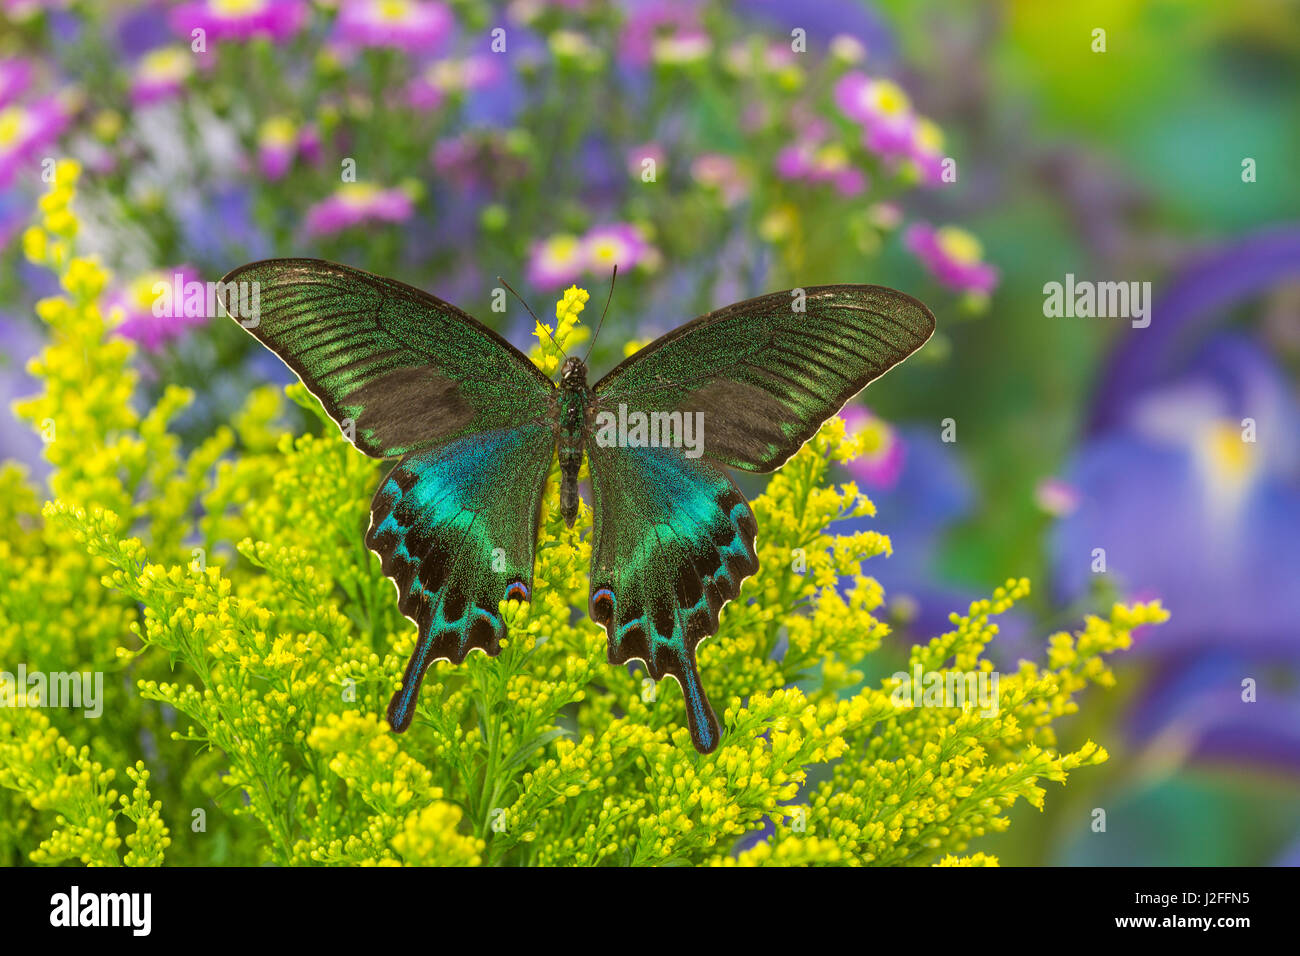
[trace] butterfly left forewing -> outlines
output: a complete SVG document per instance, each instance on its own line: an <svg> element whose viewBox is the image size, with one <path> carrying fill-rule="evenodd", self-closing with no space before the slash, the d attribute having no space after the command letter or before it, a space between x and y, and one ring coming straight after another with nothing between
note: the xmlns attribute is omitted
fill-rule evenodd
<svg viewBox="0 0 1300 956"><path fill-rule="evenodd" d="M387 459L476 432L536 419L546 412L554 388L549 379L512 345L455 306L409 285L338 264L314 259L272 259L241 266L220 280L218 299L227 313L289 366L318 399L349 440L366 454Z"/></svg>
<svg viewBox="0 0 1300 956"><path fill-rule="evenodd" d="M594 537L590 577L590 615L607 630L609 662L619 665L636 658L643 661L654 680L669 674L679 682L686 700L688 722L695 747L704 754L716 749L721 735L718 722L700 680L696 662L697 644L718 630L720 609L738 595L742 581L757 570L756 523L752 510L727 473L702 459L686 457L681 449L604 447L592 439L588 445L593 503Z"/></svg>

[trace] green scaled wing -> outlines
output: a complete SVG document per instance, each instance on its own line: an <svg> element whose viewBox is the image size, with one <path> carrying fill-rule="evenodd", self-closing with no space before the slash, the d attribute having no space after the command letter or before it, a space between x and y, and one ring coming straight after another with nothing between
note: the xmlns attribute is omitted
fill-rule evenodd
<svg viewBox="0 0 1300 956"><path fill-rule="evenodd" d="M614 411L623 403L630 412L701 412L704 422L703 451L709 460L743 470L765 472L781 466L833 415L868 384L920 348L935 330L934 316L920 301L893 289L867 285L834 285L772 293L725 307L687 323L635 353L597 383L595 389L600 408Z"/></svg>
<svg viewBox="0 0 1300 956"><path fill-rule="evenodd" d="M387 459L488 430L536 421L547 414L554 387L548 378L507 341L453 305L403 283L333 263L309 259L275 259L245 265L223 277L218 299L231 317L282 359L298 376L355 445L368 455Z"/></svg>

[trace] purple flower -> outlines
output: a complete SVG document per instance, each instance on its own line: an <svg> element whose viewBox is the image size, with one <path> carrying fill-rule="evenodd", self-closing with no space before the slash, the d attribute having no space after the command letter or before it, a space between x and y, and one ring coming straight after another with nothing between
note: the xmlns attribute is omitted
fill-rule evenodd
<svg viewBox="0 0 1300 956"><path fill-rule="evenodd" d="M297 143L297 154L306 163L312 165L319 163L322 155L322 145L319 131L314 124L307 124L299 131Z"/></svg>
<svg viewBox="0 0 1300 956"><path fill-rule="evenodd" d="M188 49L179 47L166 47L149 52L142 57L137 65L131 88L131 99L136 106L143 106L169 99L180 93L194 69L194 56Z"/></svg>
<svg viewBox="0 0 1300 956"><path fill-rule="evenodd" d="M308 235L317 236L330 235L367 222L401 222L411 218L415 209L407 192L397 188L381 189L369 183L346 183L333 195L313 205L306 213L306 230Z"/></svg>
<svg viewBox="0 0 1300 956"><path fill-rule="evenodd" d="M305 0L192 0L174 8L169 15L169 22L175 32L189 40L194 29L204 29L208 41L236 40L240 41L263 37L277 43L286 41L301 30L309 16L309 8Z"/></svg>
<svg viewBox="0 0 1300 956"><path fill-rule="evenodd" d="M1267 351L1239 334L1207 334L1207 327L1238 320L1240 306L1295 278L1300 257L1300 229L1268 229L1191 258L1156 299L1151 327L1122 339L1096 388L1090 428L1067 471L1081 498L1078 509L1055 526L1050 548L1059 600L1080 598L1092 588L1093 549L1105 548L1106 568L1128 592L1160 596L1173 615L1169 623L1135 638L1133 653L1149 660L1152 677L1131 716L1130 730L1137 743L1182 758L1239 761L1300 773L1300 697L1295 690L1300 662L1300 591L1294 584L1300 561L1300 404L1286 375ZM1257 681L1255 701L1243 700L1243 679Z"/></svg>
<svg viewBox="0 0 1300 956"><path fill-rule="evenodd" d="M1086 594L1092 579L1092 549L1105 548L1108 573L1117 575L1126 588L1160 595L1175 617L1138 646L1214 645L1230 634L1237 650L1249 644L1300 653L1293 622L1300 619L1300 590L1293 586L1294 569L1300 567L1300 409L1272 360L1250 341L1224 336L1207 342L1181 376L1132 398L1126 414L1114 425L1082 446L1068 473L1082 496L1078 511L1057 525L1052 547L1063 599Z"/></svg>
<svg viewBox="0 0 1300 956"><path fill-rule="evenodd" d="M658 250L651 246L636 227L625 222L595 226L580 238L570 234L557 234L533 245L527 270L530 282L540 288L554 288L574 280L584 273L607 277L616 264L623 271L639 265L653 265L659 258Z"/></svg>
<svg viewBox="0 0 1300 956"><path fill-rule="evenodd" d="M114 330L117 334L136 342L151 352L156 352L167 343L180 337L189 329L203 324L208 319L206 287L200 280L197 271L187 266L180 266L173 269L152 271L139 276L127 285L111 293L107 300L109 315L121 319Z"/></svg>
<svg viewBox="0 0 1300 956"><path fill-rule="evenodd" d="M982 261L982 249L978 240L968 232L957 227L947 226L936 229L925 223L915 223L905 232L905 245L940 283L956 291L988 295L997 286L997 269Z"/></svg>
<svg viewBox="0 0 1300 956"><path fill-rule="evenodd" d="M438 45L449 33L453 23L451 13L444 5L433 0L343 0L335 26L334 43L341 48L387 47L413 53L428 50Z"/></svg>
<svg viewBox="0 0 1300 956"><path fill-rule="evenodd" d="M18 58L0 59L0 108L6 107L20 96L29 86L33 67L29 61Z"/></svg>
<svg viewBox="0 0 1300 956"><path fill-rule="evenodd" d="M56 142L68 123L70 116L67 108L57 96L49 96L30 104L16 104L0 110L0 189L7 188L24 165L34 160L46 148Z"/></svg>

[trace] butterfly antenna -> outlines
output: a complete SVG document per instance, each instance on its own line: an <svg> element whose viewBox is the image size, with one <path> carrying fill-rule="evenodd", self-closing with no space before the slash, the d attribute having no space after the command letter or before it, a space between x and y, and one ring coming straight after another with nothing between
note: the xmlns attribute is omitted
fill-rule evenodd
<svg viewBox="0 0 1300 956"><path fill-rule="evenodd" d="M567 354L555 339L547 326L538 319L536 315L526 302L502 277L498 276L498 281L512 294L518 299L528 313L534 320L537 325L543 329L552 340L553 344L558 348L567 360Z"/></svg>
<svg viewBox="0 0 1300 956"><path fill-rule="evenodd" d="M603 325L611 300L617 273L617 263L613 268L610 287L605 306L586 354L583 359L583 363L585 366L591 354L600 331Z"/></svg>

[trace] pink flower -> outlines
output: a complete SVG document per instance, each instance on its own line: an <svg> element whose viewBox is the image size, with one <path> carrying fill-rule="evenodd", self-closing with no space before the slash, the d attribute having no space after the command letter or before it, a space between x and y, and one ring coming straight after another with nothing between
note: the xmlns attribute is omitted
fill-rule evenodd
<svg viewBox="0 0 1300 956"><path fill-rule="evenodd" d="M904 461L904 444L893 427L861 406L850 403L838 413L846 422L846 431L850 434L866 433L865 452L847 465L849 471L869 488L888 489L896 484L902 472Z"/></svg>
<svg viewBox="0 0 1300 956"><path fill-rule="evenodd" d="M330 235L367 222L400 222L410 218L414 211L413 203L407 193L397 188L381 189L369 183L347 183L332 195L308 208L304 225L309 236Z"/></svg>
<svg viewBox="0 0 1300 956"><path fill-rule="evenodd" d="M639 180L642 176L646 168L644 164L646 160L653 160L656 178L663 170L666 157L662 146L653 142L648 142L627 150L625 156L629 174Z"/></svg>
<svg viewBox="0 0 1300 956"><path fill-rule="evenodd" d="M169 99L179 94L194 68L194 55L187 48L167 47L151 51L143 56L137 65L131 88L131 101L139 107Z"/></svg>
<svg viewBox="0 0 1300 956"><path fill-rule="evenodd" d="M475 55L461 58L444 58L429 64L408 86L407 101L415 109L432 110L440 106L447 97L488 86L496 82L502 75L495 57Z"/></svg>
<svg viewBox="0 0 1300 956"><path fill-rule="evenodd" d="M709 41L702 33L698 15L691 5L678 2L662 2L641 3L628 17L623 27L619 42L622 59L634 66L649 65L658 45L661 57L677 53L679 43L693 52Z"/></svg>
<svg viewBox="0 0 1300 956"><path fill-rule="evenodd" d="M581 239L570 234L557 234L534 244L531 250L527 273L530 283L539 288L554 288L573 281L584 271Z"/></svg>
<svg viewBox="0 0 1300 956"><path fill-rule="evenodd" d="M438 45L452 29L452 15L444 5L433 0L343 0L335 26L334 42L342 48L371 47L387 47L411 52L426 51Z"/></svg>
<svg viewBox="0 0 1300 956"><path fill-rule="evenodd" d="M7 188L12 182L18 170L38 156L48 147L56 142L70 120L69 110L57 96L49 96L30 104L16 104L0 110L0 189Z"/></svg>
<svg viewBox="0 0 1300 956"><path fill-rule="evenodd" d="M1057 478L1045 478L1037 484L1034 495L1036 503L1041 510L1055 517L1064 517L1075 511L1080 503L1080 495L1078 489L1064 480Z"/></svg>
<svg viewBox="0 0 1300 956"><path fill-rule="evenodd" d="M263 37L278 43L286 41L301 30L309 16L309 8L305 0L192 0L174 8L169 15L169 22L173 30L189 41L194 29L204 29L208 41L216 42L226 40L240 41Z"/></svg>
<svg viewBox="0 0 1300 956"><path fill-rule="evenodd" d="M582 258L587 271L599 275L611 272L615 265L624 270L630 270L645 259L650 248L634 226L624 223L593 227L582 240Z"/></svg>
<svg viewBox="0 0 1300 956"><path fill-rule="evenodd" d="M117 315L121 320L114 330L116 334L134 341L150 351L156 352L169 342L179 338L189 329L201 325L210 317L207 308L207 286L202 283L196 270L188 266L179 266L169 270L157 270L140 275L127 285L110 293L107 301L110 316Z"/></svg>
<svg viewBox="0 0 1300 956"><path fill-rule="evenodd" d="M558 234L533 245L527 271L531 283L540 288L553 288L572 281L583 273L606 277L616 264L622 271L655 261L658 253L632 224L615 223L593 227L582 238L569 234Z"/></svg>
<svg viewBox="0 0 1300 956"><path fill-rule="evenodd" d="M941 284L960 292L970 292L986 295L992 292L998 282L997 269L982 261L982 248L978 240L966 230L950 226L934 229L926 223L914 223L905 233L904 241L906 246Z"/></svg>
<svg viewBox="0 0 1300 956"><path fill-rule="evenodd" d="M871 78L859 72L850 72L837 82L834 91L834 99L843 114L864 127L863 144L870 150L885 156L904 154L912 143L915 117L906 93L896 84L888 80Z"/></svg>
<svg viewBox="0 0 1300 956"><path fill-rule="evenodd" d="M18 58L0 59L0 109L16 100L29 87L32 71L32 66L30 61Z"/></svg>
<svg viewBox="0 0 1300 956"><path fill-rule="evenodd" d="M707 189L717 190L721 197L724 206L731 207L741 201L747 193L749 185L743 172L733 157L719 153L704 153L697 157L691 167L692 178L699 184Z"/></svg>

